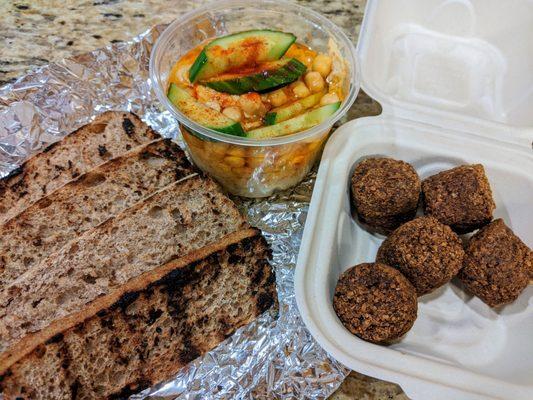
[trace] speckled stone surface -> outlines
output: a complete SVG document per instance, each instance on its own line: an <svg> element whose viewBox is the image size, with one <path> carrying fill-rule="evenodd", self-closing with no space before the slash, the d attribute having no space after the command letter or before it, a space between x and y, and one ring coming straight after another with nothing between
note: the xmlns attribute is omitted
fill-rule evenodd
<svg viewBox="0 0 533 400"><path fill-rule="evenodd" d="M105 46L110 42L126 41L156 24L170 22L178 16L206 2L205 0L151 0L135 1L113 0L42 0L34 1L0 0L0 61L0 85L10 82L30 70L57 60ZM353 372L330 399L337 400L406 400L407 398L397 385L381 381ZM299 0L298 3L312 8L328 16L333 22L342 27L351 38L356 42L365 6L366 0ZM379 114L381 110L379 104L361 92L358 98L345 119Z"/></svg>
<svg viewBox="0 0 533 400"><path fill-rule="evenodd" d="M125 41L157 24L170 22L177 17L207 2L206 0L150 0L136 1L114 0L0 0L0 44L0 85L10 82L32 69L66 57L86 52L113 42ZM362 18L366 0L299 0L298 3L310 7L327 16L335 23L343 28L352 39L356 42ZM348 113L347 120L362 116L379 114L381 110L379 104L371 99L365 93L360 93L355 105Z"/></svg>
<svg viewBox="0 0 533 400"><path fill-rule="evenodd" d="M360 374L356 372L352 372L346 379L341 386L328 400L409 400L398 385L382 381Z"/></svg>

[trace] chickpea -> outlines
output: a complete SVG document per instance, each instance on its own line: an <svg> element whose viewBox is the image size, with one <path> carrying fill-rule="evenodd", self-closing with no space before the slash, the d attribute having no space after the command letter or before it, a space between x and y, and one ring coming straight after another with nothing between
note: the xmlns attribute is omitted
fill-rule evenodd
<svg viewBox="0 0 533 400"><path fill-rule="evenodd" d="M263 167L266 165L268 165L268 163L265 163L265 157L257 156L253 157L251 157L247 159L247 163L249 167L254 168Z"/></svg>
<svg viewBox="0 0 533 400"><path fill-rule="evenodd" d="M278 107L284 104L288 101L288 97L282 89L279 89L269 94L269 100L271 104L275 107Z"/></svg>
<svg viewBox="0 0 533 400"><path fill-rule="evenodd" d="M283 154L278 158L277 163L279 165L283 166L291 161L294 156L294 152L292 150Z"/></svg>
<svg viewBox="0 0 533 400"><path fill-rule="evenodd" d="M312 152L318 149L322 143L322 141L321 140L318 140L310 142L307 144L309 152Z"/></svg>
<svg viewBox="0 0 533 400"><path fill-rule="evenodd" d="M311 71L306 74L304 79L307 86L310 90L313 93L317 93L323 90L325 86L325 82L323 78L319 73L315 71Z"/></svg>
<svg viewBox="0 0 533 400"><path fill-rule="evenodd" d="M227 175L225 176L232 174L232 170L231 166L228 165L223 163L219 163L211 166L211 171L207 171L209 172L216 176L221 176Z"/></svg>
<svg viewBox="0 0 533 400"><path fill-rule="evenodd" d="M240 122L242 119L242 114L240 109L236 107L228 107L223 109L222 114L235 121Z"/></svg>
<svg viewBox="0 0 533 400"><path fill-rule="evenodd" d="M328 76L331 71L332 67L332 61L331 57L325 54L320 54L316 56L316 57L313 61L312 67L313 71L315 71L319 73L324 78Z"/></svg>
<svg viewBox="0 0 533 400"><path fill-rule="evenodd" d="M253 121L247 121L242 123L244 129L248 131L249 130L257 128L262 126L262 121L260 120L257 120Z"/></svg>
<svg viewBox="0 0 533 400"><path fill-rule="evenodd" d="M248 115L255 115L259 113L261 109L262 105L261 98L259 94L255 93L250 93L245 95L244 95L239 98L239 104L244 113Z"/></svg>
<svg viewBox="0 0 533 400"><path fill-rule="evenodd" d="M232 146L227 149L226 154L229 156L241 157L241 158L246 156L246 150L244 147L240 146Z"/></svg>
<svg viewBox="0 0 533 400"><path fill-rule="evenodd" d="M208 101L204 103L206 106L219 112L221 111L221 107L219 103L215 101Z"/></svg>
<svg viewBox="0 0 533 400"><path fill-rule="evenodd" d="M216 158L217 157L221 158L220 157L225 155L229 147L229 145L225 143L219 142L206 142L206 149L208 149L208 153Z"/></svg>
<svg viewBox="0 0 533 400"><path fill-rule="evenodd" d="M224 163L232 167L242 167L245 165L245 161L244 158L240 157L232 156L226 156L224 159Z"/></svg>
<svg viewBox="0 0 533 400"><path fill-rule="evenodd" d="M308 152L307 145L304 143L300 143L298 147L296 153L300 155L304 155L304 156L308 154Z"/></svg>
<svg viewBox="0 0 533 400"><path fill-rule="evenodd" d="M306 160L306 157L303 155L299 155L295 157L294 157L292 161L293 165L303 164Z"/></svg>
<svg viewBox="0 0 533 400"><path fill-rule="evenodd" d="M339 96L335 93L329 93L325 95L320 99L320 105L322 106L324 105L336 103L340 101L340 100Z"/></svg>
<svg viewBox="0 0 533 400"><path fill-rule="evenodd" d="M292 84L292 90L295 96L299 98L303 98L309 96L311 93L309 89L305 84L303 81L297 81Z"/></svg>
<svg viewBox="0 0 533 400"><path fill-rule="evenodd" d="M192 143L190 142L189 144L191 148L195 149L193 150L202 151L204 148L205 142L198 139L197 139Z"/></svg>

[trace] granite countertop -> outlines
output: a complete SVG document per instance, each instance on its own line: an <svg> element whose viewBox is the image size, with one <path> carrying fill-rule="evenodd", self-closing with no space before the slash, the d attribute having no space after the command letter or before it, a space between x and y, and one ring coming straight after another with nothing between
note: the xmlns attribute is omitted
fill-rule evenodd
<svg viewBox="0 0 533 400"><path fill-rule="evenodd" d="M48 0L44 2L37 2L26 0L0 1L0 12L3 17L0 23L0 40L3 44L0 62L0 85L10 82L32 69L69 56L86 52L113 42L126 41L156 24L170 22L176 17L204 3L206 0L146 0L139 2L119 0ZM353 372L330 399L337 400L406 400L407 398L397 385L381 381ZM357 39L366 0L299 0L298 3L312 8L328 16L333 22L342 27L354 41ZM358 98L348 115L349 119L364 116L380 114L381 107L364 93L360 93Z"/></svg>
<svg viewBox="0 0 533 400"><path fill-rule="evenodd" d="M109 44L128 40L157 24L171 22L174 18L207 2L206 0L145 0L141 2L122 0L50 0L38 2L26 0L15 0L11 1L0 1L0 13L3 17L0 23L0 40L3 44L0 62L0 86L10 82L32 69L69 56L86 52ZM366 0L297 0L300 4L312 8L325 15L342 28L356 42L366 2ZM379 104L371 99L363 92L359 96L353 108L348 112L348 119L364 116L380 114L381 110Z"/></svg>

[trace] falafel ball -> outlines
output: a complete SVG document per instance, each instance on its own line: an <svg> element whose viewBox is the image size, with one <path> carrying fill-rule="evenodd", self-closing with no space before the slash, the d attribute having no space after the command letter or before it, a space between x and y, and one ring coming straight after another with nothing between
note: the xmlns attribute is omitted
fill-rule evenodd
<svg viewBox="0 0 533 400"><path fill-rule="evenodd" d="M528 285L532 259L532 251L509 229L501 219L497 219L483 228L472 237L466 247L466 254L463 268L460 273L459 277L466 289L491 307L497 306L513 302Z"/></svg>
<svg viewBox="0 0 533 400"><path fill-rule="evenodd" d="M464 252L461 240L448 226L441 223L435 218L430 216L417 218L404 224L397 229L383 242L378 251L377 262L384 263L398 269L414 286L419 296L429 293L451 280L461 269L464 256Z"/></svg>
<svg viewBox="0 0 533 400"><path fill-rule="evenodd" d="M422 182L422 195L425 214L433 216L442 223L448 225L456 232L460 234L470 232L487 224L492 220L492 214L495 208L490 185L482 165L464 165L441 172L428 178Z"/></svg>
<svg viewBox="0 0 533 400"><path fill-rule="evenodd" d="M350 332L367 341L375 343L387 343L399 338L405 334L412 326L417 316L417 298L415 289L407 279L397 270L389 266L378 263L363 263L349 269L341 275L336 287L333 302L334 310L343 324Z"/></svg>
<svg viewBox="0 0 533 400"><path fill-rule="evenodd" d="M359 163L355 169L351 179L351 195L354 208L361 222L380 233L388 234L405 222L412 219L416 214L421 193L421 182L414 168L406 162L389 158L368 158Z"/></svg>

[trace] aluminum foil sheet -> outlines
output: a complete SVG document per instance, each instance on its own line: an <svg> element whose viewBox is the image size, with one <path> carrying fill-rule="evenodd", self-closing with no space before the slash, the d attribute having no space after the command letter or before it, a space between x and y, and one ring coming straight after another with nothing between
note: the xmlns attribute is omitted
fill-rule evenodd
<svg viewBox="0 0 533 400"><path fill-rule="evenodd" d="M314 181L313 173L298 187L263 200L235 199L251 224L261 229L273 248L273 266L276 272L280 311L266 313L250 324L242 328L216 348L185 367L173 379L132 397L159 399L304 399L320 399L328 397L340 384L349 371L327 355L313 339L301 321L296 304L293 283L295 265ZM165 26L158 26L127 43L117 44L43 67L0 89L0 176L5 176L32 154L78 127L92 120L94 116L106 110L125 110L134 112L165 137L172 137L182 144L175 121L168 112L164 111L151 90L148 72L148 65L151 47Z"/></svg>

